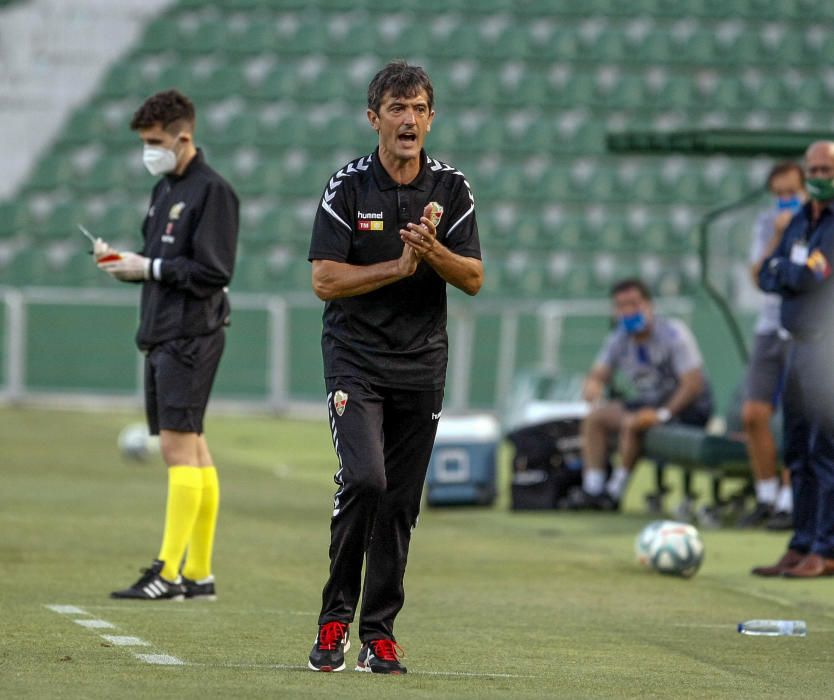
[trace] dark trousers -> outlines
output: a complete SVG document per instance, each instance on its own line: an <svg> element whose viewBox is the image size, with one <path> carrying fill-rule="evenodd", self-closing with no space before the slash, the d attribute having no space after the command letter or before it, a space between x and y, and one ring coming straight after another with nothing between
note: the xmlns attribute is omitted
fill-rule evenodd
<svg viewBox="0 0 834 700"><path fill-rule="evenodd" d="M326 379L331 430L339 464L335 480L338 485L331 522L330 573L324 589L319 625L331 621L352 622L359 602L363 559L365 564L365 577L360 616L359 636L363 642L379 638L393 639L394 620L404 603L403 583L411 534L419 515L422 491L443 399L443 390L413 391L379 387L357 378Z"/></svg>
<svg viewBox="0 0 834 700"><path fill-rule="evenodd" d="M801 552L813 552L827 558L834 558L834 367L832 351L834 340L822 337L809 340L794 339L789 355L783 400L785 444L785 462L790 469L794 501L794 534L789 546Z"/></svg>

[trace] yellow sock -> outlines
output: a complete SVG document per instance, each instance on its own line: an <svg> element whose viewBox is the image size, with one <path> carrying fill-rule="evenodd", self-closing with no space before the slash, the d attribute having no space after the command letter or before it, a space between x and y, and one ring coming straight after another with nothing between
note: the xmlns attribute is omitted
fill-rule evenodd
<svg viewBox="0 0 834 700"><path fill-rule="evenodd" d="M200 468L195 466L171 466L168 470L168 490L165 527L159 557L165 563L160 575L167 580L176 580L179 574L179 568L189 541L200 506L202 491L202 477Z"/></svg>
<svg viewBox="0 0 834 700"><path fill-rule="evenodd" d="M190 579L197 581L204 579L212 573L212 555L219 503L219 482L216 468L212 466L200 468L202 475L202 498L188 547L188 553L183 575Z"/></svg>

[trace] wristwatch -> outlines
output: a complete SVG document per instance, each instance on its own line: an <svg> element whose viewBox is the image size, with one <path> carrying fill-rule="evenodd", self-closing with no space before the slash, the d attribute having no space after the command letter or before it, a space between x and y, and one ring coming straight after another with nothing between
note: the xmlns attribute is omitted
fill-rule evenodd
<svg viewBox="0 0 834 700"><path fill-rule="evenodd" d="M656 417L660 423L667 423L671 419L672 415L671 411L666 407L662 407L656 410Z"/></svg>

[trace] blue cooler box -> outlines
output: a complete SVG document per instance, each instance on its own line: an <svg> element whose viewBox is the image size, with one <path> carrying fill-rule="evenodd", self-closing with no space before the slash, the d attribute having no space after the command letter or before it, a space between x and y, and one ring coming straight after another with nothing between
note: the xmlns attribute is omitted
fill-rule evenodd
<svg viewBox="0 0 834 700"><path fill-rule="evenodd" d="M496 494L496 453L500 438L500 427L497 420L488 414L468 416L445 416L440 419L426 478L427 503L432 506L451 505L488 505L494 502Z"/></svg>

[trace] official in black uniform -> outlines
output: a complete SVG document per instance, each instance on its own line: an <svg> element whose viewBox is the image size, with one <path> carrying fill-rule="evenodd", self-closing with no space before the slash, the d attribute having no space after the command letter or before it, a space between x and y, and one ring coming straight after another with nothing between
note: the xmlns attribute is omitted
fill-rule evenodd
<svg viewBox="0 0 834 700"><path fill-rule="evenodd" d="M159 434L162 455L168 467L168 493L165 527L159 556L132 587L111 593L113 598L144 599L215 598L215 588L211 565L219 496L217 472L204 435L203 419L223 347L230 310L226 290L233 273L238 231L238 198L230 185L206 163L202 151L194 146L195 110L190 100L174 89L151 96L134 115L131 125L144 142L143 161L151 174L164 176L154 187L142 230L144 243L141 253L115 251L99 239L94 248L99 267L120 281L142 283L138 346L145 354L145 402L150 433Z"/></svg>
<svg viewBox="0 0 834 700"><path fill-rule="evenodd" d="M314 292L325 302L322 342L330 426L339 466L335 479L338 486L331 515L330 576L324 588L319 631L307 665L314 671L340 671L345 667L344 656L360 594L363 559L365 574L359 633L362 644L356 670L384 673L405 673L394 637L394 620L404 601L403 583L411 531L417 522L423 484L441 410L448 354L446 292L447 282L473 296L481 289L483 273L473 197L466 177L452 166L428 157L422 147L434 117L432 83L423 69L400 61L390 63L370 81L367 117L378 134L378 149L338 170L327 183L315 219L309 255Z"/></svg>
<svg viewBox="0 0 834 700"><path fill-rule="evenodd" d="M808 148L805 161L807 190L811 200L793 217L774 253L763 261L759 274L759 284L763 291L779 293L782 298L780 313L782 326L792 335L783 398L785 425L785 462L790 469L794 498L794 533L787 551L775 565L752 569L755 575L806 578L834 575L834 363L834 279L831 272L834 259L834 142L816 142Z"/></svg>

